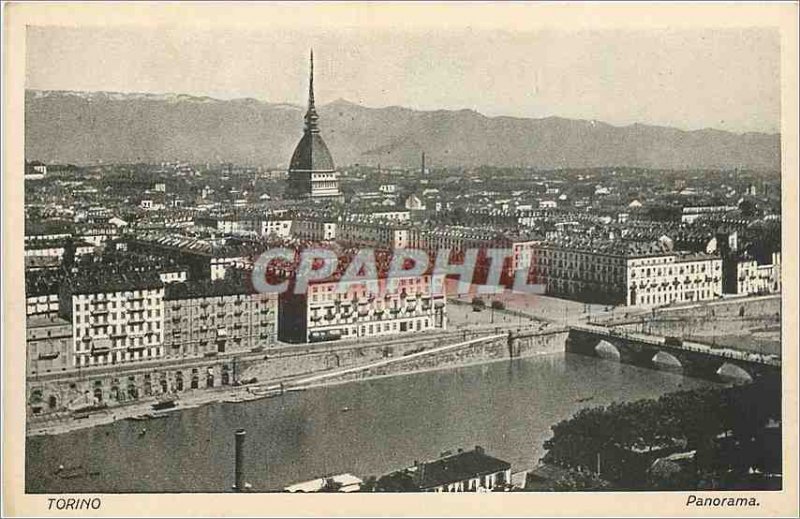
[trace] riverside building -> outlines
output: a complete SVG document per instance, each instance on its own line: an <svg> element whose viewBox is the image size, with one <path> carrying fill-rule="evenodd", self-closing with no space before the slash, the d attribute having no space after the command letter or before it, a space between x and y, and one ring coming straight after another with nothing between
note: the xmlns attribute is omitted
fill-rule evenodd
<svg viewBox="0 0 800 519"><path fill-rule="evenodd" d="M390 280L384 277L377 280L378 289L373 293L363 285L354 285L345 291L339 291L339 280L312 282L305 293L298 294L288 291L279 295L278 318L279 339L284 342L302 343L392 335L446 329L446 299L444 291L444 276L424 275L392 278L397 284L391 289Z"/></svg>
<svg viewBox="0 0 800 519"><path fill-rule="evenodd" d="M87 272L64 283L59 296L59 315L72 324L74 349L70 366L92 366L130 363L164 357L163 336L164 302L164 285L156 271L122 273L114 272Z"/></svg>
<svg viewBox="0 0 800 519"><path fill-rule="evenodd" d="M177 283L165 288L165 301L164 348L166 358L207 357L227 353L247 352L273 344L276 338L276 296L269 294L257 294L240 280L226 279L211 282Z"/></svg>
<svg viewBox="0 0 800 519"><path fill-rule="evenodd" d="M622 304L632 306L669 304L674 302L710 300L722 295L722 259L717 256L699 253L682 253L670 251L665 244L656 242L647 244L593 239L586 240L570 239L571 240L543 242L530 250L531 264L530 272L535 282L545 286L548 294L590 302L609 304Z"/></svg>

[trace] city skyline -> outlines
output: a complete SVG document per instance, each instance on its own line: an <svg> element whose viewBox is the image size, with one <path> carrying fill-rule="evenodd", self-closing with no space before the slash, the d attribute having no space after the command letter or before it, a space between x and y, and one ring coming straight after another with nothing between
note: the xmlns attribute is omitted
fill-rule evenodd
<svg viewBox="0 0 800 519"><path fill-rule="evenodd" d="M148 515L151 503L128 504L125 496L158 500L164 512L200 509L205 515L262 514L244 494L271 503L290 493L394 494L375 513L465 514L416 505L420 493L488 493L481 512L492 515L492 502L561 514L599 509L590 500L606 494L623 511L669 491L661 515L694 515L703 507L762 515L795 507L791 462L797 417L786 409L797 393L784 379L796 368L790 347L797 327L782 317L796 302L791 230L796 212L795 82L797 27L787 22L790 5L672 5L499 2L274 3L219 4L13 4L8 71L19 83L7 96L9 145L23 155L8 157L10 209L3 229L20 238L7 249L9 349L6 413L16 421L9 466L16 511L91 510ZM537 498L570 494L568 501L539 505ZM319 500L295 495L309 514Z"/></svg>
<svg viewBox="0 0 800 519"><path fill-rule="evenodd" d="M297 65L313 46L316 50L321 86L317 95L320 106L342 99L371 108L398 106L419 110L474 110L488 117L505 116L537 119L548 117L597 120L617 126L643 124L692 130L712 128L739 133L753 132L774 133L780 132L780 49L777 32L768 29L574 32L543 30L521 33L456 29L432 35L397 31L380 33L351 29L308 35L300 31L265 32L254 30L224 33L224 44L218 44L220 32L205 30L188 33L171 29L69 28L35 27L29 28L26 88L33 90L109 91L126 93L183 94L227 100L250 97L266 102L303 106L305 68ZM124 62L126 67L108 66Z"/></svg>

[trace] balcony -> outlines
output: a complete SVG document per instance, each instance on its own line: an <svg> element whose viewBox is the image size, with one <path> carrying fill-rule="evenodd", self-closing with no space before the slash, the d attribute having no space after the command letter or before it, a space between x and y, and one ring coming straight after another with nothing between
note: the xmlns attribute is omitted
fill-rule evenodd
<svg viewBox="0 0 800 519"><path fill-rule="evenodd" d="M104 355L110 352L111 351L111 347L107 345L98 345L96 346L92 346L91 353L93 356Z"/></svg>

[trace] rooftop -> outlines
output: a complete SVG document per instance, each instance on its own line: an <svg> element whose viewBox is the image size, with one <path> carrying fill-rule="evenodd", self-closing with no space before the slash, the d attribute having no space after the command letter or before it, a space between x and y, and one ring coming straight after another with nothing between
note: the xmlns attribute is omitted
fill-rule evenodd
<svg viewBox="0 0 800 519"><path fill-rule="evenodd" d="M434 488L442 485L465 480L478 476L508 470L512 466L507 462L487 455L480 446L476 446L473 450L460 452L416 465L408 469L414 476L418 486L422 489Z"/></svg>

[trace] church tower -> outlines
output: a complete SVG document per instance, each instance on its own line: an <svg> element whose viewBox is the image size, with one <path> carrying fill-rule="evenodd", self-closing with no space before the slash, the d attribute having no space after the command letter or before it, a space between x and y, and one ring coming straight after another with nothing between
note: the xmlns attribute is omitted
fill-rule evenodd
<svg viewBox="0 0 800 519"><path fill-rule="evenodd" d="M319 117L316 111L314 96L314 86L313 49L310 58L310 74L308 98L308 107L305 117L304 133L294 152L290 161L288 195L293 198L330 199L340 199L339 176L328 148L321 136L318 124Z"/></svg>

